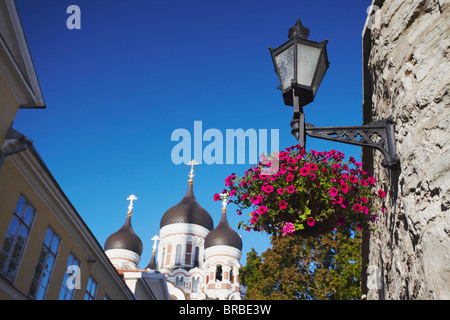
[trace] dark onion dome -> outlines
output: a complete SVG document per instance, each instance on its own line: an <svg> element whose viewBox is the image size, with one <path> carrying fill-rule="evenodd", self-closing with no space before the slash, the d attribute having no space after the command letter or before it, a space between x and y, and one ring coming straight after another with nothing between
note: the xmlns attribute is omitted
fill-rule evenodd
<svg viewBox="0 0 450 320"><path fill-rule="evenodd" d="M218 226L207 235L204 245L205 249L215 246L220 245L228 246L233 247L241 251L242 249L242 240L238 233L232 229L227 220L226 214L226 210L223 210L221 219Z"/></svg>
<svg viewBox="0 0 450 320"><path fill-rule="evenodd" d="M176 205L168 209L162 217L160 224L160 228L161 228L167 225L179 223L196 224L206 228L211 231L214 227L213 221L210 215L197 201L194 195L193 190L193 184L190 180L187 191L183 199Z"/></svg>
<svg viewBox="0 0 450 320"><path fill-rule="evenodd" d="M141 240L135 233L132 228L131 223L131 212L128 212L127 217L123 226L116 232L109 236L105 243L104 247L105 251L113 249L122 249L129 250L136 253L140 256L143 250L143 245Z"/></svg>

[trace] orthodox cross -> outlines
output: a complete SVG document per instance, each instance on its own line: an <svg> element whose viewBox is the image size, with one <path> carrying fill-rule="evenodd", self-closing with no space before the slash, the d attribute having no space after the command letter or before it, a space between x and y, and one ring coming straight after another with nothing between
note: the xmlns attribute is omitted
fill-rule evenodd
<svg viewBox="0 0 450 320"><path fill-rule="evenodd" d="M191 166L191 170L189 175L188 175L190 178L191 180L195 175L193 174L194 170L194 165L198 165L199 163L198 164L195 160L192 160L188 163L186 164Z"/></svg>
<svg viewBox="0 0 450 320"><path fill-rule="evenodd" d="M133 208L133 201L138 199L137 198L133 193L132 195L131 195L126 199L130 201L130 205L128 207L130 213Z"/></svg>
<svg viewBox="0 0 450 320"><path fill-rule="evenodd" d="M157 241L161 239L156 235L150 239L153 241L154 241L153 250L154 252L156 249L157 245Z"/></svg>
<svg viewBox="0 0 450 320"><path fill-rule="evenodd" d="M221 193L220 195L223 200L222 202L223 208L223 210L226 210L227 203L227 199L229 195L228 193Z"/></svg>

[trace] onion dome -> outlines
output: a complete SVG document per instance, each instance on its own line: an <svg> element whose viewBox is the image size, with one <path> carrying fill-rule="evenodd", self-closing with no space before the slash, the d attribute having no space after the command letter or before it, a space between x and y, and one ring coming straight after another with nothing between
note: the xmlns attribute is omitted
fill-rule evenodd
<svg viewBox="0 0 450 320"><path fill-rule="evenodd" d="M162 217L160 224L160 228L161 228L167 225L179 223L194 224L199 225L211 231L214 227L213 221L210 215L197 201L194 195L193 188L193 184L192 179L190 179L187 191L183 199L179 203L172 207L168 209Z"/></svg>
<svg viewBox="0 0 450 320"><path fill-rule="evenodd" d="M220 222L217 227L208 234L205 241L204 245L205 249L215 246L228 246L233 247L241 251L242 249L242 240L238 233L232 229L227 220L226 211L225 206L222 210L222 216Z"/></svg>
<svg viewBox="0 0 450 320"><path fill-rule="evenodd" d="M128 250L134 252L140 256L143 250L143 245L141 240L135 233L132 228L131 221L131 217L132 201L136 199L135 197L131 199L131 195L127 200L131 201L127 215L126 219L123 225L119 230L108 237L105 243L104 247L105 251L113 249L121 249Z"/></svg>

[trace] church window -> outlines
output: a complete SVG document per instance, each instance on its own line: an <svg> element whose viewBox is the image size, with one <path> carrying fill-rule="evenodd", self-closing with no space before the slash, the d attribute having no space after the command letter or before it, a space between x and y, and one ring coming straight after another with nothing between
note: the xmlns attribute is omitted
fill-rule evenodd
<svg viewBox="0 0 450 320"><path fill-rule="evenodd" d="M65 272L58 300L72 300L74 293L76 288L77 280L79 281L80 274L79 273L80 261L72 254L70 254L68 259L66 272ZM69 271L70 269L75 270L70 272ZM70 276L73 280L69 280Z"/></svg>
<svg viewBox="0 0 450 320"><path fill-rule="evenodd" d="M88 282L87 286L84 300L95 300L95 296L97 291L97 282L90 276L88 280Z"/></svg>
<svg viewBox="0 0 450 320"><path fill-rule="evenodd" d="M231 267L230 270L229 276L230 274L229 281L232 283L234 283L234 278L233 269L235 268Z"/></svg>
<svg viewBox="0 0 450 320"><path fill-rule="evenodd" d="M181 251L182 247L181 244L178 244L176 247L175 266L176 265L181 265Z"/></svg>
<svg viewBox="0 0 450 320"><path fill-rule="evenodd" d="M60 239L58 235L49 227L47 230L37 264L35 270L31 286L29 290L28 296L33 299L39 300L43 300L45 296L50 280L52 273L60 243Z"/></svg>
<svg viewBox="0 0 450 320"><path fill-rule="evenodd" d="M183 277L178 277L177 276L175 285L178 287L182 288L183 284Z"/></svg>
<svg viewBox="0 0 450 320"><path fill-rule="evenodd" d="M192 292L194 293L198 293L200 288L200 278L193 278L192 281L193 289L192 287Z"/></svg>
<svg viewBox="0 0 450 320"><path fill-rule="evenodd" d="M35 215L35 209L27 202L23 196L20 196L15 209L9 226L1 249L0 250L0 274L4 275L8 280L13 281L17 272L31 228L31 225Z"/></svg>
<svg viewBox="0 0 450 320"><path fill-rule="evenodd" d="M219 264L216 268L215 280L221 282L222 280L222 266L220 265Z"/></svg>
<svg viewBox="0 0 450 320"><path fill-rule="evenodd" d="M198 267L200 265L200 261L199 258L200 260L199 253L199 247L197 247L199 246L195 247L195 252L194 263L194 267Z"/></svg>
<svg viewBox="0 0 450 320"><path fill-rule="evenodd" d="M191 263L192 246L192 243L187 243L186 246L185 263L186 265L190 265Z"/></svg>

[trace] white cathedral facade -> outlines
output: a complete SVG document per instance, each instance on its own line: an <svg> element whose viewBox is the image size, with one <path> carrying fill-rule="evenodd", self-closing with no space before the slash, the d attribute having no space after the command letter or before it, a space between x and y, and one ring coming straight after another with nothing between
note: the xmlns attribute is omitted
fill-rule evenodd
<svg viewBox="0 0 450 320"><path fill-rule="evenodd" d="M134 293L137 289L136 284L140 280L155 284L155 279L161 279L170 299L183 300L203 300L208 299L231 300L238 300L242 298L238 274L239 274L242 240L238 233L232 229L227 220L226 211L227 195L222 195L223 200L222 215L220 222L215 228L211 216L196 200L193 190L193 170L191 169L187 192L180 202L167 210L161 218L159 236L154 237L153 255L149 265L144 269L138 269L138 265L143 248L141 239L134 233L131 224L131 212L133 205L134 195L129 197L130 205L124 225L107 239L105 243L105 253Z"/></svg>

